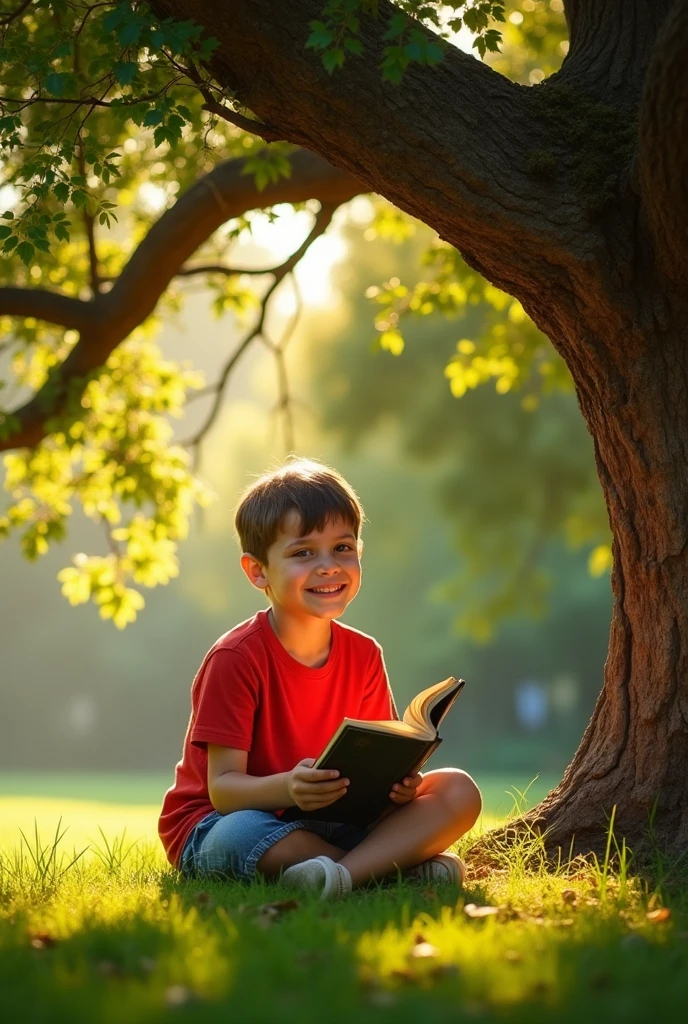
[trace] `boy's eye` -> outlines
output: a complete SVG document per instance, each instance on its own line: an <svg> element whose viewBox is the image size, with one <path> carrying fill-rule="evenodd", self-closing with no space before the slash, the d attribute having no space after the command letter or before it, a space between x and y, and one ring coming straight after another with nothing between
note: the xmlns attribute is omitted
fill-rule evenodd
<svg viewBox="0 0 688 1024"><path fill-rule="evenodd" d="M309 555L311 553L309 549L301 549L292 553L292 557L297 557L305 555Z"/></svg>
<svg viewBox="0 0 688 1024"><path fill-rule="evenodd" d="M337 544L337 549L340 550L345 550L349 551L353 550L352 546L346 543L342 543L338 545Z"/></svg>

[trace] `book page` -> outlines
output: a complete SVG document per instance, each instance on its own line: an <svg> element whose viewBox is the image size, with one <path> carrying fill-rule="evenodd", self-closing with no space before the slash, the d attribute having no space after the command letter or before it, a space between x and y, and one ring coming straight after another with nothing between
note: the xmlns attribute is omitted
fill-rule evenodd
<svg viewBox="0 0 688 1024"><path fill-rule="evenodd" d="M443 718L456 697L463 687L464 681L449 677L447 679L428 688L420 693L411 701L404 714L402 721L430 735L435 735Z"/></svg>

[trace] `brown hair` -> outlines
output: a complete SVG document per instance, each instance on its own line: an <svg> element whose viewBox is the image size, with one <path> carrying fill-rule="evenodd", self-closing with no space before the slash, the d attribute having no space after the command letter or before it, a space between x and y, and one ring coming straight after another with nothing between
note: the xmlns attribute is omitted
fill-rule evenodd
<svg viewBox="0 0 688 1024"><path fill-rule="evenodd" d="M300 531L303 536L323 529L328 521L340 518L350 525L358 538L364 515L359 499L352 487L337 471L316 461L307 459L293 459L281 467L262 476L248 487L240 499L235 516L235 526L242 550L253 555L262 565L267 565L267 551L275 541L287 515L294 510L300 516Z"/></svg>

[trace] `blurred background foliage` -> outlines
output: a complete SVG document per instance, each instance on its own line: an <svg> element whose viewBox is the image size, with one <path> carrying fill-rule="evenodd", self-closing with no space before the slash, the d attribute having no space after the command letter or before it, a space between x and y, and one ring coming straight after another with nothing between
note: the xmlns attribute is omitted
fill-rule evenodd
<svg viewBox="0 0 688 1024"><path fill-rule="evenodd" d="M112 356L107 369L89 383L89 403L32 452L12 453L4 467L8 504L0 529L20 537L24 555L41 561L30 570L12 541L0 546L0 629L2 636L0 768L169 770L179 754L192 676L215 637L256 610L256 597L238 570L231 509L246 480L282 458L287 447L334 464L352 480L366 507L364 587L345 619L382 642L398 704L451 671L471 683L446 728L440 760L479 768L560 771L573 752L600 688L610 612L608 529L591 447L565 366L514 300L490 286L429 230L375 197L360 197L338 211L331 227L275 292L266 319L266 335L284 337L289 403L273 352L254 343L232 376L221 415L204 443L198 474L183 443L201 427L212 397L203 392L253 323L268 278L244 275L177 279L154 314ZM187 88L191 128L155 144L153 130L97 111L88 128L119 155L115 182L85 181L95 202L113 202L118 221L107 230L73 209L71 236L25 264L16 258L0 261L2 284L48 285L82 297L115 277L157 216L201 174L230 156L251 156L250 172L264 179L285 172L286 148L264 144L224 122L210 123ZM506 4L502 51L486 57L497 70L530 87L556 71L567 50L561 0L515 0ZM250 213L216 232L196 261L271 267L294 251L311 228L314 206ZM35 321L6 319L0 366L2 407L9 410L41 384L74 343L75 335ZM118 633L91 608L72 610L54 584L59 569L65 595L74 604L94 599L102 614L128 629ZM86 237L95 229L99 263L95 282ZM0 206L12 200L11 182Z"/></svg>

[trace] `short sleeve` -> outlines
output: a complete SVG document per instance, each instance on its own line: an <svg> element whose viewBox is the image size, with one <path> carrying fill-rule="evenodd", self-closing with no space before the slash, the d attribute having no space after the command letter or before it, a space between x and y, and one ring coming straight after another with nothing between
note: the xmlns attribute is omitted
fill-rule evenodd
<svg viewBox="0 0 688 1024"><path fill-rule="evenodd" d="M382 651L378 644L375 644L372 658L370 662L363 695L359 712L359 717L364 720L381 721L398 720L398 714L387 674Z"/></svg>
<svg viewBox="0 0 688 1024"><path fill-rule="evenodd" d="M246 658L236 650L220 649L210 654L200 671L195 688L193 703L193 721L191 729L190 741L194 746L204 747L209 743L234 747L247 751L251 750L254 721L259 699L259 681L256 673Z"/></svg>

